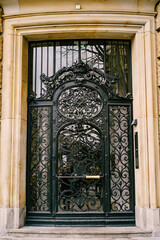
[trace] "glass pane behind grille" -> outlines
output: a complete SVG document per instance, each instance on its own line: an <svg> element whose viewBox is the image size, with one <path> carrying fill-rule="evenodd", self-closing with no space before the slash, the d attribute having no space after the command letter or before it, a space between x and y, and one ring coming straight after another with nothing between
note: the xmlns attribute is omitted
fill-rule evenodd
<svg viewBox="0 0 160 240"><path fill-rule="evenodd" d="M130 51L130 41L102 40L70 40L66 41L59 41L47 42L31 43L31 51L33 56L33 60L31 70L31 79L29 93L35 97L40 98L42 93L43 85L40 79L40 75L43 73L47 76L52 76L56 72L64 67L69 67L73 65L73 63L81 61L90 65L90 66L98 68L102 70L107 74L111 76L116 75L114 74L119 73L120 77L119 81L115 86L115 92L123 97L131 92L131 78L130 74L131 70L130 57L129 59Z"/></svg>

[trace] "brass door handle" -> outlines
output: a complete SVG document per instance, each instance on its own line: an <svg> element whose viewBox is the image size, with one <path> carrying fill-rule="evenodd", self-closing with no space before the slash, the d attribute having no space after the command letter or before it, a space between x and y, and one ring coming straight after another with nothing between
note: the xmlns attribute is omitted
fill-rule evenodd
<svg viewBox="0 0 160 240"><path fill-rule="evenodd" d="M99 179L103 177L104 176L96 175L86 175L86 179Z"/></svg>

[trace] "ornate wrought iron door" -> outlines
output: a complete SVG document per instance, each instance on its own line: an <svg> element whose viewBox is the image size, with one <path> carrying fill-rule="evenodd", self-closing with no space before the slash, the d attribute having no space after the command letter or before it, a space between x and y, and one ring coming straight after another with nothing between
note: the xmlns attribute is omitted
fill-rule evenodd
<svg viewBox="0 0 160 240"><path fill-rule="evenodd" d="M69 68L64 67L51 77L41 74L41 82L42 90L39 99L31 95L29 100L28 153L28 175L27 216L27 224L76 225L81 225L134 224L134 182L133 175L131 113L132 102L131 93L122 98L117 94L114 87L119 78L118 74L112 77L100 70L92 67L82 62L74 64Z"/></svg>

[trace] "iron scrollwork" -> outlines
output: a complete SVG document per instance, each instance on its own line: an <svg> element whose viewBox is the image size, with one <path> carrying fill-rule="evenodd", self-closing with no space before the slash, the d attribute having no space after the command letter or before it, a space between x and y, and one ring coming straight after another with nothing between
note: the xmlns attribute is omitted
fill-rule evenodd
<svg viewBox="0 0 160 240"><path fill-rule="evenodd" d="M111 175L110 184L111 194L110 198L111 202L111 211L127 211L131 210L131 203L130 199L131 195L130 176L130 162L129 153L130 149L129 134L129 110L127 106L110 106L109 111L109 118L110 140L110 169Z"/></svg>
<svg viewBox="0 0 160 240"><path fill-rule="evenodd" d="M97 130L89 125L85 124L76 124L78 123L67 126L61 132L59 136L58 145L59 156L58 161L58 176L62 176L58 180L58 201L59 211L72 211L76 212L95 211L102 211L102 202L103 196L102 179L93 179L87 180L82 177L88 175L102 175L102 146L100 134Z"/></svg>
<svg viewBox="0 0 160 240"><path fill-rule="evenodd" d="M46 99L52 99L53 94L56 89L63 84L70 81L74 81L75 83L80 84L84 83L86 81L91 81L96 83L104 88L109 98L111 96L118 97L114 91L114 85L119 78L119 74L118 73L113 76L109 76L99 69L90 67L89 65L84 63L85 62L79 62L81 63L76 63L74 64L70 67L65 67L61 69L54 75L50 77L48 77L44 74L43 73L40 77L43 86L42 89L41 97L39 98Z"/></svg>
<svg viewBox="0 0 160 240"><path fill-rule="evenodd" d="M121 101L121 105L115 104L120 97L114 93L114 84L118 79L118 75L111 77L107 75L98 69L93 68L81 62L75 64L71 67L61 69L53 76L49 78L41 74L42 88L42 93L39 100L53 100L50 107L40 106L32 106L30 112L30 190L30 199L31 211L44 212L51 211L52 201L54 201L54 213L57 211L62 213L71 212L95 212L104 213L105 206L110 202L110 212L122 212L131 210L130 161L129 153L130 149L129 122L129 107L123 104L125 98ZM96 179L86 179L85 175L92 176L90 175L104 176L104 178ZM51 170L54 166L54 176L51 177ZM56 190L52 193L53 185ZM52 108L55 115L52 116ZM53 96L56 90L57 95ZM52 155L52 149L53 151L54 159ZM127 98L131 97L128 94ZM116 98L116 101L111 100ZM71 83L63 85L68 82ZM53 125L53 131L51 125Z"/></svg>
<svg viewBox="0 0 160 240"><path fill-rule="evenodd" d="M48 107L32 107L30 111L30 122L31 126L30 139L31 148L30 149L30 157L31 161L30 172L29 171L30 177L30 206L31 206L30 211L51 211L50 200L51 188L50 177L51 171L50 173L51 167L51 144L50 146L51 134L50 126L51 120L51 109Z"/></svg>
<svg viewBox="0 0 160 240"><path fill-rule="evenodd" d="M87 87L77 86L79 87L72 87L61 92L61 93L58 99L58 110L61 114L67 118L72 119L80 119L84 118L86 119L90 119L94 117L99 114L102 109L103 105L103 103L102 99L100 95L97 91Z"/></svg>

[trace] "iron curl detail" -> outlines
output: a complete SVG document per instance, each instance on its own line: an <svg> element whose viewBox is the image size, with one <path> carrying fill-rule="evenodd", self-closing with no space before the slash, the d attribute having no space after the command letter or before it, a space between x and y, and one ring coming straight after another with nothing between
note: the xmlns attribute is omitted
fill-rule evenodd
<svg viewBox="0 0 160 240"><path fill-rule="evenodd" d="M58 141L58 148L59 152L58 163L58 176L61 176L58 180L58 201L59 211L70 211L74 212L87 211L102 211L103 205L103 186L102 179L93 179L89 180L85 179L85 175L102 175L102 145L101 138L99 133L96 129L89 125L85 124L71 124L73 125L66 126L60 133Z"/></svg>
<svg viewBox="0 0 160 240"><path fill-rule="evenodd" d="M103 101L100 95L97 91L92 89L88 87L83 87L77 86L79 87L73 87L62 91L58 99L58 110L61 114L67 118L72 119L89 119L94 117L99 114L102 109L103 105Z"/></svg>
<svg viewBox="0 0 160 240"><path fill-rule="evenodd" d="M116 82L120 77L118 73L113 76L108 75L101 70L96 68L94 68L85 63L81 61L82 62L76 63L78 62L74 63L71 67L64 67L58 71L52 76L48 78L45 74L41 74L40 78L42 83L42 88L41 99L52 99L53 94L56 89L63 84L70 81L74 81L75 83L80 84L84 83L86 81L91 81L95 83L96 83L104 88L109 98L114 96L115 97L119 97L114 91L114 85Z"/></svg>
<svg viewBox="0 0 160 240"><path fill-rule="evenodd" d="M50 202L51 186L50 180L51 156L50 157L51 152L51 148L50 144L51 134L50 125L51 121L51 111L49 107L31 107L31 113L30 119L32 127L30 133L30 142L31 146L30 153L30 173L29 171L30 177L30 197L29 195L30 201L31 211L35 211L37 212L42 211L46 212L51 210Z"/></svg>
<svg viewBox="0 0 160 240"><path fill-rule="evenodd" d="M131 197L130 174L130 162L129 153L130 149L129 134L129 110L127 106L109 106L109 118L110 150L110 170L111 174L110 185L110 190L111 194L110 199L111 211L127 211L131 210Z"/></svg>

